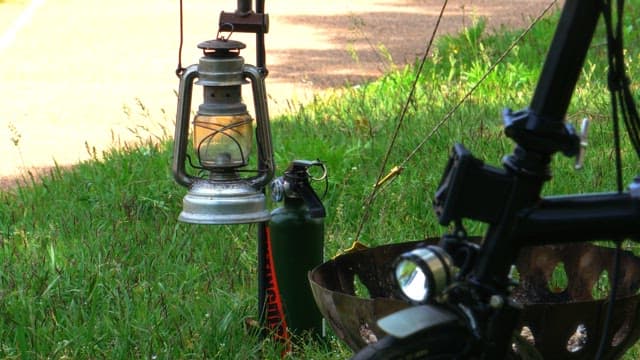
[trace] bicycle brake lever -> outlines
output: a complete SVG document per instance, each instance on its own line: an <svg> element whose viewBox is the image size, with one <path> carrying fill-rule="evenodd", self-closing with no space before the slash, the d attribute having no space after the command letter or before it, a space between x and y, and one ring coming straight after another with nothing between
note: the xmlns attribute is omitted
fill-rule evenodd
<svg viewBox="0 0 640 360"><path fill-rule="evenodd" d="M579 170L583 168L585 159L588 142L589 119L585 117L582 121L581 126L579 137L580 141L579 146L579 151L576 157L574 168L575 170Z"/></svg>

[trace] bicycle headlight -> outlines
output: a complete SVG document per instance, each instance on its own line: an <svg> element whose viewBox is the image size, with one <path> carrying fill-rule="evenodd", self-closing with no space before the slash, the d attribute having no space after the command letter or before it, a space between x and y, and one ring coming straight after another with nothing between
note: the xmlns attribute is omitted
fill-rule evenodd
<svg viewBox="0 0 640 360"><path fill-rule="evenodd" d="M434 296L442 292L451 282L458 270L453 264L451 257L441 248L436 246L427 246L429 247L415 249L400 256L396 262L395 267L395 277L402 295L411 302L421 304L425 303Z"/></svg>

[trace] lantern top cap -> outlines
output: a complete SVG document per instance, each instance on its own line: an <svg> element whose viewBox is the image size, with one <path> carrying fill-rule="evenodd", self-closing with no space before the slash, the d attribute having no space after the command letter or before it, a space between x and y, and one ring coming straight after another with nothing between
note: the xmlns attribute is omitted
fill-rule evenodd
<svg viewBox="0 0 640 360"><path fill-rule="evenodd" d="M214 39L199 43L197 48L203 49L205 54L213 54L238 53L242 49L246 48L245 44L239 41L232 40L226 39Z"/></svg>

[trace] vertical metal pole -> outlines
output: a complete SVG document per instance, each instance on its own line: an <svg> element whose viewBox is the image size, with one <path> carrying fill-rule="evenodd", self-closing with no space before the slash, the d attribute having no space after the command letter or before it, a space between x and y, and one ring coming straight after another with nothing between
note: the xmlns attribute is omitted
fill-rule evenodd
<svg viewBox="0 0 640 360"><path fill-rule="evenodd" d="M237 7L236 14L241 15L246 15L252 12L252 0L238 0L237 3Z"/></svg>
<svg viewBox="0 0 640 360"><path fill-rule="evenodd" d="M268 226L268 222L262 222L258 224L258 304L259 324L264 326L266 319L266 308L267 274L266 272L268 251L267 252ZM263 31L256 33L256 67L266 76L267 72L265 66L265 52L264 35ZM256 11L259 15L264 13L264 0L256 0ZM259 171L264 170L263 161L259 161ZM238 0L239 4L244 0ZM249 6L251 6L251 1L249 0ZM266 193L266 189L262 191Z"/></svg>
<svg viewBox="0 0 640 360"><path fill-rule="evenodd" d="M269 222L262 222L257 224L257 235L258 245L257 249L258 263L258 316L260 325L265 326L267 319L267 295L269 284L269 277L268 240ZM256 31L256 67L263 76L266 76L267 72L265 64L264 30ZM252 0L237 0L237 8L234 15L241 16L247 16L254 15L252 7ZM268 171L262 151L258 153L258 171L263 172ZM264 14L264 0L256 0L256 14ZM263 193L266 193L266 189L263 189Z"/></svg>
<svg viewBox="0 0 640 360"><path fill-rule="evenodd" d="M266 319L266 301L267 279L266 269L267 265L267 240L268 222L262 222L258 224L258 267L257 271L258 273L258 317L260 326L264 326Z"/></svg>
<svg viewBox="0 0 640 360"><path fill-rule="evenodd" d="M256 66L262 71L265 76L269 73L266 67L266 53L264 39L264 32L260 31L260 32L256 33ZM264 14L265 0L256 0L256 12L259 14Z"/></svg>

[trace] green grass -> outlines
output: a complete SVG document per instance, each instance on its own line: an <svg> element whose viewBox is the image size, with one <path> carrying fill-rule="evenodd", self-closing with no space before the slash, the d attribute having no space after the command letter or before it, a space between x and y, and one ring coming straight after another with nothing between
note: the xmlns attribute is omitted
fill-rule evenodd
<svg viewBox="0 0 640 360"><path fill-rule="evenodd" d="M278 358L282 349L273 341L264 341L244 327L244 320L257 314L255 226L195 226L176 222L185 190L174 183L170 174L171 142L148 142L108 152L69 170L55 169L38 181L27 178L20 187L0 193L0 358L159 358L219 358L223 359ZM541 22L457 112L407 161L407 157L518 34L507 30L489 35L481 22L457 36L443 37L425 68L386 169L404 162L405 172L376 196L360 240L369 246L438 236L445 230L438 226L429 205L453 142L462 142L477 156L497 165L513 146L502 134L501 108L507 106L517 110L526 107L557 18ZM389 74L372 83L345 89L302 106L272 122L276 161L280 170L292 159L322 159L329 169L329 190L324 202L328 210L325 246L328 257L351 245L362 217L364 201L371 191L416 69L408 67ZM558 157L554 162L555 178L544 191L549 194L612 190L614 185L606 76L604 37L598 32L568 117L574 123L586 115L593 119L587 167L581 172L573 172L571 160ZM351 352L332 335L324 345L301 339L292 358L309 359L347 358ZM637 11L630 7L627 41L631 78L639 79L638 25ZM626 182L639 171L630 146L625 142ZM470 223L469 231L477 234L482 227Z"/></svg>

